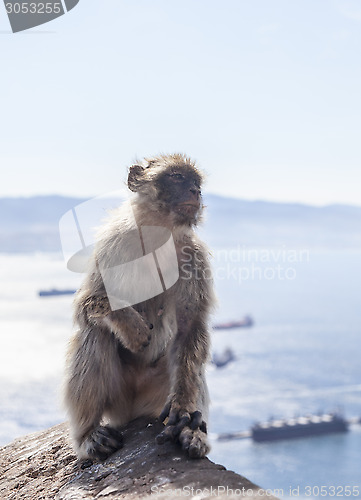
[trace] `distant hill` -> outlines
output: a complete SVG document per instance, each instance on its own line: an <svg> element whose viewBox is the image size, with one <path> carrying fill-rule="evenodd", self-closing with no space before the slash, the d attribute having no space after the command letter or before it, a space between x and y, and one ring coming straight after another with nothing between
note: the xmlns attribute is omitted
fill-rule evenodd
<svg viewBox="0 0 361 500"><path fill-rule="evenodd" d="M59 196L38 196L26 198L0 198L0 252L12 252L53 251L61 251L61 246L58 225L60 217L67 211L78 204L84 201L84 199Z"/></svg>
<svg viewBox="0 0 361 500"><path fill-rule="evenodd" d="M209 194L205 198L206 210L205 223L200 231L211 247L230 246L238 245L267 247L277 245L312 247L361 247L361 207L338 205L332 205L324 207L317 207L299 204L290 204L259 201L248 201ZM53 195L24 198L0 198L0 252L61 251L58 224L61 217L67 211L86 200L82 198L73 198ZM93 225L98 225L100 220L95 220Z"/></svg>
<svg viewBox="0 0 361 500"><path fill-rule="evenodd" d="M217 246L223 245L223 241L229 245L266 246L278 245L319 247L334 247L341 248L348 247L361 249L361 207L342 205L332 205L321 207L299 204L252 201L209 195L206 200L208 214L206 228L206 232L210 242Z"/></svg>

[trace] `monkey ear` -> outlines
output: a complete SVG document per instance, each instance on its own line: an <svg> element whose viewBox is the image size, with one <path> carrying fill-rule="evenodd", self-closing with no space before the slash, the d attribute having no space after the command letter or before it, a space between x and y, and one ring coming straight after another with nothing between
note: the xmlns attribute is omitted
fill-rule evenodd
<svg viewBox="0 0 361 500"><path fill-rule="evenodd" d="M131 191L136 192L142 183L141 179L143 175L144 171L143 167L139 165L132 165L129 170L128 179L128 187Z"/></svg>

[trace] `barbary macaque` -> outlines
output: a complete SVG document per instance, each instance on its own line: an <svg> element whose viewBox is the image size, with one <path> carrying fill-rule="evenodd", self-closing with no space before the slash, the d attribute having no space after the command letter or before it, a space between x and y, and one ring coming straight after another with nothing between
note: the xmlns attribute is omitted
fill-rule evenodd
<svg viewBox="0 0 361 500"><path fill-rule="evenodd" d="M203 176L192 160L181 154L157 156L129 168L128 187L134 194L130 201L114 211L100 231L85 279L76 295L74 317L77 330L71 341L67 358L67 373L65 387L65 402L69 413L72 436L79 459L103 460L123 446L123 437L119 428L135 418L143 416L158 417L166 425L157 438L159 445L168 440L178 442L191 458L205 457L209 450L206 435L206 422L208 415L208 392L205 379L205 368L209 353L208 321L214 302L213 288L207 249L194 232L203 210L201 191Z"/></svg>

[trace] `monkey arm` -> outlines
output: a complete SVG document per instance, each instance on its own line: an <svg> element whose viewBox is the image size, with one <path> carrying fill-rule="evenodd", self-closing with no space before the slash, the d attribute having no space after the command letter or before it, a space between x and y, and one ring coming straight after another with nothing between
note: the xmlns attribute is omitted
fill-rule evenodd
<svg viewBox="0 0 361 500"><path fill-rule="evenodd" d="M207 429L200 410L206 410L208 396L203 371L204 365L208 357L208 346L209 342L207 328L201 319L193 320L189 318L189 311L178 314L178 332L171 352L172 380L172 394L160 417L161 422L169 417L165 428L156 440L160 444L168 440L179 440L183 448L188 452L191 457L197 458L205 456L209 449L205 436Z"/></svg>
<svg viewBox="0 0 361 500"><path fill-rule="evenodd" d="M103 322L115 335L127 349L134 353L141 352L150 344L151 338L151 330L153 329L153 325L144 318L132 307L130 306L123 309L112 311L104 317Z"/></svg>
<svg viewBox="0 0 361 500"><path fill-rule="evenodd" d="M201 317L194 320L191 316L188 306L184 311L178 311L177 316L178 332L171 353L171 358L173 367L172 380L172 388L174 405L187 410L191 413L199 409L199 404L203 387L202 380L203 367L208 358L209 340L208 332L206 327L203 323Z"/></svg>
<svg viewBox="0 0 361 500"><path fill-rule="evenodd" d="M141 351L149 345L151 338L150 330L153 330L153 325L147 321L144 317L131 306L118 310L112 311L107 297L104 295L102 296L95 296L89 297L84 303L84 307L88 320L92 323L105 326L110 330L126 348L135 353Z"/></svg>

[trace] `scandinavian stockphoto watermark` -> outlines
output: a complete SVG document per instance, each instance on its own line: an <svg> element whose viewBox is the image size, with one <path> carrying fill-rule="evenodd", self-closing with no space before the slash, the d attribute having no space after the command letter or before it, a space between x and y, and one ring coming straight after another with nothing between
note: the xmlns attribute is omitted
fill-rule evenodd
<svg viewBox="0 0 361 500"><path fill-rule="evenodd" d="M224 280L232 280L240 285L248 281L292 281L296 279L298 270L301 265L310 262L310 251L307 249L298 249L288 248L284 245L280 247L270 248L249 248L244 245L238 245L237 247L213 250L214 264L211 268L204 268L201 264L203 258L196 253L194 257L190 247L184 246L181 250L182 263L181 267L183 279L211 279L214 277L217 281ZM195 259L195 266L192 259Z"/></svg>
<svg viewBox="0 0 361 500"><path fill-rule="evenodd" d="M214 252L215 262L214 271L214 275L217 280L231 280L236 282L240 285L245 282L250 281L278 281L283 282L292 281L297 278L297 272L301 265L305 264L310 262L310 249L289 248L285 245L272 248L263 247L255 248L250 248L245 245L238 245L237 247L229 249L221 249Z"/></svg>
<svg viewBox="0 0 361 500"><path fill-rule="evenodd" d="M49 22L63 15L73 9L79 2L79 0L47 0L43 1L33 0L28 1L18 0L3 0L13 33L23 31Z"/></svg>
<svg viewBox="0 0 361 500"><path fill-rule="evenodd" d="M59 223L60 234L63 252L68 269L74 272L83 273L89 269L89 262L96 266L102 278L111 309L116 310L134 305L159 295L170 288L179 280L227 280L235 282L240 285L247 281L290 281L296 279L298 266L310 261L309 251L304 249L289 249L285 247L270 249L265 248L249 249L245 246L214 251L212 268L205 265L203 251L194 252L194 248L186 245L176 248L172 233L168 228L159 226L139 226L133 211L131 201L123 205L128 196L123 190L91 199L78 205L64 214ZM126 222L127 230L123 233L121 239L117 244L97 253L96 261L92 261L95 244L102 245L102 239L108 237L102 233L97 233L94 228L102 226L111 209L118 209L121 205Z"/></svg>
<svg viewBox="0 0 361 500"><path fill-rule="evenodd" d="M169 229L159 226L138 226L130 203L122 209L126 211L128 229L123 235L120 243L108 251L99 253L97 261L93 263L101 274L111 309L116 310L131 306L159 295L175 284L179 278L179 271L177 254L172 234ZM97 240L101 246L102 236L97 237L94 226L101 226L107 216L108 211L119 206L124 199L124 195L120 192L109 196L94 198L75 207L63 215L59 223L61 241L64 256L69 270L81 273L86 272ZM132 260L126 260L131 252Z"/></svg>

